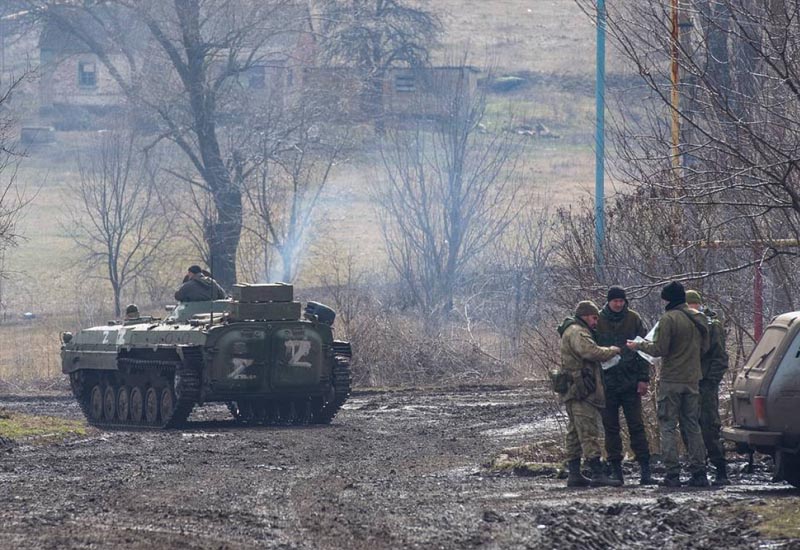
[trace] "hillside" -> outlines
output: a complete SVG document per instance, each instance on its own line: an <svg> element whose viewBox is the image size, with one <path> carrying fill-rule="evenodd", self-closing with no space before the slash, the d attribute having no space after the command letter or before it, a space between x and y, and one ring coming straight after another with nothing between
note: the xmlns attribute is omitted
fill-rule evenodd
<svg viewBox="0 0 800 550"><path fill-rule="evenodd" d="M467 48L479 64L483 64L485 58L502 68L513 71L520 70L558 74L591 75L594 70L594 54L595 32L590 20L581 11L573 0L436 0L430 3L441 14L446 27L444 43L444 50L462 51Z"/></svg>

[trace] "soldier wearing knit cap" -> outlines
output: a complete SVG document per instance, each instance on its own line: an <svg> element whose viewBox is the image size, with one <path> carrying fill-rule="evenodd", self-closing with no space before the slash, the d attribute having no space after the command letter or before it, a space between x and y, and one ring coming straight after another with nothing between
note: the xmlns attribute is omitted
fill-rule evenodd
<svg viewBox="0 0 800 550"><path fill-rule="evenodd" d="M182 284L175 293L175 299L181 302L209 301L225 299L227 295L217 282L212 278L211 274L197 265L193 265L188 268Z"/></svg>
<svg viewBox="0 0 800 550"><path fill-rule="evenodd" d="M667 471L663 484L668 487L677 487L681 485L677 443L678 422L686 436L691 472L690 486L707 487L709 483L706 476L705 451L699 425L699 411L700 403L698 383L701 377L701 355L708 338L707 323L703 315L687 307L685 288L678 282L672 282L662 287L661 298L666 301L665 312L656 328L652 342L637 343L629 340L626 346L632 350L640 349L651 356L663 358L658 389L658 415L663 461Z"/></svg>
<svg viewBox="0 0 800 550"><path fill-rule="evenodd" d="M612 470L612 478L624 481L622 468L623 448L620 421L620 408L624 414L629 433L631 447L640 466L640 484L645 485L654 484L650 470L650 452L642 412L642 397L648 393L650 376L650 364L636 352L625 348L626 341L634 339L638 336L644 337L647 333L647 329L638 313L629 308L625 290L618 286L611 286L607 294L607 302L600 313L596 333L597 343L602 346L617 346L622 348L621 360L618 364L603 371L603 377L606 395L606 404L602 412L605 437L606 455Z"/></svg>
<svg viewBox="0 0 800 550"><path fill-rule="evenodd" d="M687 305L691 308L702 312L707 319L710 338L710 348L701 356L701 365L702 377L699 383L700 403L700 426L709 462L715 466L715 476L714 485L718 486L731 484L727 476L727 465L724 448L720 438L721 421L719 414L719 388L722 378L728 367L729 358L726 348L724 329L716 313L707 307L703 307L703 302L701 294L694 290L687 290L686 295Z"/></svg>
<svg viewBox="0 0 800 550"><path fill-rule="evenodd" d="M594 340L592 332L597 327L599 308L592 301L583 301L576 305L575 316L567 319L557 328L561 339L561 372L567 375L571 381L567 390L561 397L568 414L566 441L569 475L567 483L568 487L618 485L622 482L607 478L600 461L601 450L600 411L605 402L603 383L599 362L608 360L620 353L620 347L599 347ZM580 470L581 456L586 458L592 472L591 479L584 477Z"/></svg>

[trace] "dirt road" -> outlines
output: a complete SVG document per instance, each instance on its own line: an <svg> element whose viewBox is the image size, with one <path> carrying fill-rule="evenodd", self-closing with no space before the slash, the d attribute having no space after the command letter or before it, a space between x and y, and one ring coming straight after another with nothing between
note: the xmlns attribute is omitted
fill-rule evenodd
<svg viewBox="0 0 800 550"><path fill-rule="evenodd" d="M207 407L195 412L189 429L161 432L95 432L88 437L51 445L24 441L10 453L0 455L0 546L7 548L125 547L236 548L558 548L742 548L777 547L754 531L759 507L775 502L797 507L800 493L783 484L769 484L765 474L733 476L736 484L723 490L670 490L632 485L617 489L571 490L556 478L490 475L480 466L502 448L559 436L543 395L521 388L466 388L457 390L360 393L353 396L331 426L300 428L243 428L232 425L223 407ZM79 410L69 397L19 399L0 396L0 408L79 419Z"/></svg>

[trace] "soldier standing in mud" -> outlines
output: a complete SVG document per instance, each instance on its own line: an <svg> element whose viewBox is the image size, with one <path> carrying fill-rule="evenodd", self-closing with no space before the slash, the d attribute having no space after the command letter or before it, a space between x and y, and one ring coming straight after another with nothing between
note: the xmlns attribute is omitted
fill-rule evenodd
<svg viewBox="0 0 800 550"><path fill-rule="evenodd" d="M690 289L686 293L687 306L704 314L707 318L710 338L710 349L701 358L702 377L699 383L700 401L700 427L709 462L715 466L715 478L713 485L718 486L729 485L724 447L720 438L721 421L719 414L719 388L723 375L727 371L729 359L726 347L724 329L715 312L703 305L700 293Z"/></svg>
<svg viewBox="0 0 800 550"><path fill-rule="evenodd" d="M629 431L631 447L640 466L640 485L650 485L655 483L651 476L650 465L650 452L642 412L642 397L648 393L650 378L650 364L636 352L625 348L626 341L647 335L647 329L638 313L629 308L625 290L617 286L611 286L607 294L607 303L600 312L596 333L597 343L601 346L614 346L622 348L621 361L616 365L603 370L606 405L602 412L607 457L612 469L611 478L624 483L622 467L623 449L620 424L620 408L622 408Z"/></svg>
<svg viewBox="0 0 800 550"><path fill-rule="evenodd" d="M175 293L175 299L181 302L209 301L227 298L227 294L212 277L210 273L202 269L196 265L192 265L188 269L182 285Z"/></svg>
<svg viewBox="0 0 800 550"><path fill-rule="evenodd" d="M678 282L671 282L662 288L661 298L666 301L665 314L661 317L652 342L637 342L629 340L626 346L632 350L640 350L655 357L663 357L658 390L658 418L661 435L662 454L667 474L661 485L668 487L681 487L680 466L677 444L677 428L678 422L685 433L689 457L691 478L687 484L697 487L707 487L709 483L706 475L705 450L699 424L700 407L699 384L701 377L701 355L707 347L708 331L706 317L687 307L685 288Z"/></svg>
<svg viewBox="0 0 800 550"><path fill-rule="evenodd" d="M562 373L571 381L561 397L565 405L568 416L566 444L569 474L567 487L602 486L620 486L621 482L607 477L600 460L601 453L600 410L606 405L600 363L620 354L621 349L615 346L601 347L596 344L592 332L597 327L599 311L592 301L582 301L577 305L574 317L565 319L557 329L562 340L560 349ZM580 467L582 454L586 458L591 470L591 480L582 475Z"/></svg>

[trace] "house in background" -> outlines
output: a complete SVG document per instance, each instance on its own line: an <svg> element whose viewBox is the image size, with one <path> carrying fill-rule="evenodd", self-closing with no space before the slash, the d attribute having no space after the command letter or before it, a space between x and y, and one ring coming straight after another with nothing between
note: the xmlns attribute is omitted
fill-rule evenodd
<svg viewBox="0 0 800 550"><path fill-rule="evenodd" d="M451 116L453 108L464 109L469 98L474 96L478 86L479 69L469 66L438 66L421 68L404 68L398 67L390 68L384 81L382 95L384 116L390 119L401 120L405 118L429 118L433 119Z"/></svg>
<svg viewBox="0 0 800 550"><path fill-rule="evenodd" d="M331 117L340 123L366 123L374 119L384 125L390 125L413 119L440 119L450 116L455 102L472 96L478 88L479 69L468 66L439 66L418 68L391 67L382 78L379 93L374 94L357 69L350 67L307 67L302 70L302 78L298 85L310 96L323 97L330 107Z"/></svg>
<svg viewBox="0 0 800 550"><path fill-rule="evenodd" d="M119 85L101 61L84 42L48 18L43 25L39 40L39 110L42 118L54 120L56 126L65 129L77 129L91 126L91 118L106 116L120 111L126 105L126 98ZM92 39L98 41L114 64L123 70L127 66L122 52L115 49L114 44L103 37L107 36L91 17L70 14L69 23L87 29Z"/></svg>
<svg viewBox="0 0 800 550"><path fill-rule="evenodd" d="M378 88L364 82L363 76L353 67L316 67L316 43L308 5L288 4L281 16L286 20L280 25L281 31L262 45L261 60L236 78L238 87L222 110L220 122L239 118L224 109L235 106L240 113L259 109L258 103L278 102L291 95L324 101L333 123L394 125L415 118L441 118L450 115L455 91L470 94L476 91L479 71L471 67L388 68ZM128 104L125 94L106 66L85 42L70 32L70 27L79 29L103 49L113 65L123 71L122 79L127 82L137 77L143 87L149 79L156 84L155 89L168 78L169 68L152 64L141 67L136 75L130 74L130 61L139 66L148 47L145 30L125 29L124 42L135 47L127 53L134 58L129 60L97 19L80 10L64 8L64 18L45 18L39 39L40 71L39 92L40 114L45 121L62 130L101 128L116 121ZM220 50L220 66L226 62L227 51Z"/></svg>

